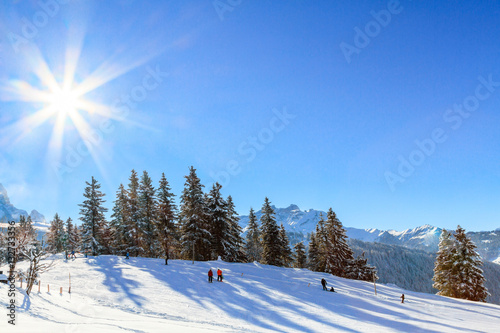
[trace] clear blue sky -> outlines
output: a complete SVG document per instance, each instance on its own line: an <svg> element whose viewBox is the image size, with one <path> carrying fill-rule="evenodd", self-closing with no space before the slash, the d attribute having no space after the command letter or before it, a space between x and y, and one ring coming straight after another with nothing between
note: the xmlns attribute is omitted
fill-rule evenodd
<svg viewBox="0 0 500 333"><path fill-rule="evenodd" d="M127 183L131 169L149 172L156 184L164 171L176 194L180 195L189 166L193 165L208 189L217 178L224 183L224 195L232 194L239 214L247 214L250 207L260 209L266 195L279 208L295 203L302 209L335 209L345 226L402 230L427 223L453 229L458 223L468 230L490 230L500 227L500 83L500 33L498 1L470 1L429 3L422 1L220 1L70 1L66 5L44 0L45 10L35 1L2 1L0 9L0 181L9 190L13 204L26 210L37 209L50 218L56 213L77 219L85 183L94 175L102 184L110 209L119 183ZM57 114L39 125L25 120L48 105L26 89L51 90L40 78L50 72L61 85L69 59L75 60L80 49L73 88L90 78L97 83L80 98L109 107L102 113L83 108L72 112L77 124L67 116L57 132ZM87 134L96 132L98 140L88 144L94 155L88 155L77 128L85 121ZM231 171L230 179L211 176ZM37 76L44 61L49 70ZM106 123L106 112L117 118ZM427 144L420 149L416 141Z"/></svg>

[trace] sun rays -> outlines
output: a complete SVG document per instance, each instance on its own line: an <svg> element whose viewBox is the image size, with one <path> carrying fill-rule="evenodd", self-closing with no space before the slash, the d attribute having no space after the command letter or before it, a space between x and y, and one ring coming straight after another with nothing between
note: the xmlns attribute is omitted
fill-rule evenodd
<svg viewBox="0 0 500 333"><path fill-rule="evenodd" d="M0 98L4 101L21 103L24 116L13 123L3 128L0 133L0 144L10 147L33 135L38 134L36 129L47 126L51 126L51 133L44 144L42 137L36 140L47 147L46 160L53 165L62 162L63 158L62 154L63 148L69 145L79 146L84 145L86 150L100 170L104 175L103 164L100 160L104 154L99 143L94 142L91 137L95 130L93 125L110 119L123 122L130 122L115 112L110 106L91 100L87 95L115 79L150 60L150 57L135 60L126 65L120 65L115 56L101 64L89 75L77 82L78 65L81 54L81 42L77 46L68 47L65 53L65 60L63 72L57 74L63 79L58 81L56 76L39 50L34 47L25 62L29 72L24 80L10 80L0 83ZM79 142L66 142L69 137Z"/></svg>

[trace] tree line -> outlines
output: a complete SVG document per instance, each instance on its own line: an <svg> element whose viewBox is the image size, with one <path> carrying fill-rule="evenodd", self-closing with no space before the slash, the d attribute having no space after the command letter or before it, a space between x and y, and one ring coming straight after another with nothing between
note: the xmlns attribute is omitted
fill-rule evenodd
<svg viewBox="0 0 500 333"><path fill-rule="evenodd" d="M48 249L53 252L80 250L91 255L110 254L160 258L165 258L165 265L170 258L201 261L220 259L231 262L257 262L276 266L306 268L352 279L371 280L376 279L376 270L362 257L355 258L346 241L345 229L330 207L326 221L322 218L318 225L316 233L312 234L308 253L302 242L296 244L293 251L283 224L278 226L270 200L266 197L263 204L261 218L258 222L254 210L250 209L248 225L245 240L242 236L243 231L238 223L239 219L231 196L224 198L221 193L222 186L216 182L207 193L194 168L190 167L180 199L180 207L175 204L173 191L163 173L156 189L146 170L140 177L133 169L127 185L120 184L115 198L110 221L106 220L105 194L100 190L101 186L94 177L86 184L83 201L80 205L80 229L76 228L70 219L64 224L57 214L52 222L47 238Z"/></svg>

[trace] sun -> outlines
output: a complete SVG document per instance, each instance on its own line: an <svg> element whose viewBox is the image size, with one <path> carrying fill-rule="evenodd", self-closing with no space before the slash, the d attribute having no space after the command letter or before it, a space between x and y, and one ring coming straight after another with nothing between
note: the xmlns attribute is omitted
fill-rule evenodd
<svg viewBox="0 0 500 333"><path fill-rule="evenodd" d="M73 118L75 117L79 107L82 107L83 102L78 94L74 91L67 88L61 88L54 91L49 94L48 99L49 108L56 112L56 114L61 116Z"/></svg>

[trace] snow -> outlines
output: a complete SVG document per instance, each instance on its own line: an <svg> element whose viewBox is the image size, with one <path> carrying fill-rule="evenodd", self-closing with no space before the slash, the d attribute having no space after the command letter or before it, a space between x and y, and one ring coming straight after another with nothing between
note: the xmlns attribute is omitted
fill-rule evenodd
<svg viewBox="0 0 500 333"><path fill-rule="evenodd" d="M18 289L16 298L17 314L16 327L8 326L5 314L0 315L0 332L229 332L468 332L496 332L500 316L500 306L453 299L434 295L405 291L393 285L377 285L377 297L372 283L342 279L323 273L317 273L302 269L281 268L253 263L243 264L218 261L194 263L172 259L166 267L163 259L129 258L106 256L82 258L66 262L58 256L55 268L41 276L41 292L35 287L29 299ZM221 282L207 283L207 271L221 267L225 280ZM322 291L320 280L324 277L337 293ZM0 285L0 302L5 305L8 300L6 285ZM67 294L69 274L71 274L71 294ZM403 292L406 298L403 305L399 298ZM59 294L59 286L64 288L63 296ZM51 289L47 293L47 282Z"/></svg>

